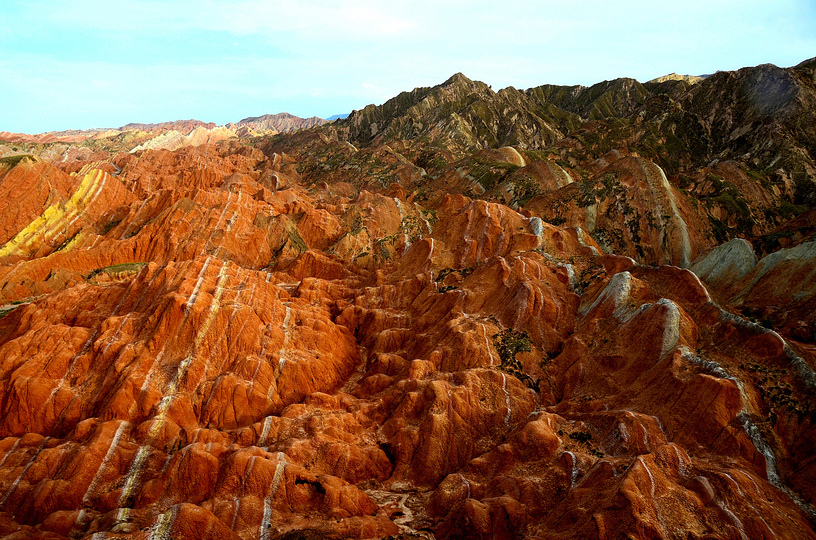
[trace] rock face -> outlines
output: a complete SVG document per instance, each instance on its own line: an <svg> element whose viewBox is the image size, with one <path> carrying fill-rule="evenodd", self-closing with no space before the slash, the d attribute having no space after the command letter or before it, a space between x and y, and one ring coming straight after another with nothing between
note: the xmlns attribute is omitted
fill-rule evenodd
<svg viewBox="0 0 816 540"><path fill-rule="evenodd" d="M705 76L681 75L675 73L671 73L666 75L658 77L647 82L650 83L661 83L669 81L683 81L692 84L699 82L705 78Z"/></svg>
<svg viewBox="0 0 816 540"><path fill-rule="evenodd" d="M277 133L284 132L288 132L315 127L326 123L327 121L318 117L302 118L286 113L279 113L277 114L269 114L257 117L252 117L244 118L236 124L240 127L246 127L258 132L264 131Z"/></svg>
<svg viewBox="0 0 816 540"><path fill-rule="evenodd" d="M705 256L697 260L689 269L711 286L726 288L737 282L757 266L757 258L750 243L740 238L736 238L726 243L718 246Z"/></svg>
<svg viewBox="0 0 816 540"><path fill-rule="evenodd" d="M10 538L698 538L816 538L816 381L814 247L810 214L782 223L806 205L783 179L790 171L760 177L741 160L673 166L638 142L602 150L613 138L662 129L647 116L660 99L637 81L618 80L586 88L491 89L458 75L437 88L416 90L323 127L270 138L214 140L198 127L200 145L83 154L54 142L33 156L0 159L0 346L0 535ZM534 97L549 121L527 108L512 120L489 120L523 102ZM523 145L506 142L544 127Z"/></svg>

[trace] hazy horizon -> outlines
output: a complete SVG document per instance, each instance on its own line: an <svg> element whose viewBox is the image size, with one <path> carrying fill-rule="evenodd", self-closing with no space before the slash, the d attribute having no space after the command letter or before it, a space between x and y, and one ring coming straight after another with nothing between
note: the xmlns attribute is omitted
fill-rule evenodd
<svg viewBox="0 0 816 540"><path fill-rule="evenodd" d="M816 55L816 6L812 2L788 0L769 5L761 1L686 2L681 5L657 6L641 1L614 4L593 0L571 3L525 1L505 7L491 2L435 1L402 1L384 5L366 0L353 0L334 5L317 2L238 0L227 2L127 0L115 4L96 0L72 0L55 5L41 0L10 0L0 7L0 98L6 106L0 121L0 131L36 133L74 129L115 128L131 123L156 123L190 118L222 125L249 117L287 112L300 117L326 117L381 103L403 91L440 84L458 71L492 86L524 89L544 84L585 85L627 76L643 82L670 73L698 75L769 63L788 68Z"/></svg>

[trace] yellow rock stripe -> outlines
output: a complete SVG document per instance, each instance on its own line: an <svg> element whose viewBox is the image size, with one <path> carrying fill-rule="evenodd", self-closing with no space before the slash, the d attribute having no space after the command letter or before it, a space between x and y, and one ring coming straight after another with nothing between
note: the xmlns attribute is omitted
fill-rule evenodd
<svg viewBox="0 0 816 540"><path fill-rule="evenodd" d="M44 244L54 239L61 233L68 233L68 226L73 223L98 196L101 192L108 175L99 169L93 169L85 175L71 197L66 201L61 201L50 206L39 216L4 245L0 249L0 257L11 255L21 255L26 256Z"/></svg>

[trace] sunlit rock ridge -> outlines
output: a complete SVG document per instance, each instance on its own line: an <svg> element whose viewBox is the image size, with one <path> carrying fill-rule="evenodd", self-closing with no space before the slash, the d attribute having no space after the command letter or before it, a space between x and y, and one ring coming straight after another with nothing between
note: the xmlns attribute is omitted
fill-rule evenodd
<svg viewBox="0 0 816 540"><path fill-rule="evenodd" d="M816 538L816 166L816 59L788 68L765 65L711 75L695 82L677 76L645 83L623 78L588 86L493 89L458 73L436 87L415 89L331 122L271 114L220 127L195 120L46 135L0 134L0 535L5 538L147 538L729 539Z"/></svg>

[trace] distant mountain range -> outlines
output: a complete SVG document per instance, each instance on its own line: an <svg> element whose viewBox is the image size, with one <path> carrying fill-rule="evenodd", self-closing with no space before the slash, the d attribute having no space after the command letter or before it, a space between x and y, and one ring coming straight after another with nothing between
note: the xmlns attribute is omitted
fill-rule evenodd
<svg viewBox="0 0 816 540"><path fill-rule="evenodd" d="M280 113L276 114L268 114L257 117L251 117L240 120L236 125L250 127L257 131L265 131L288 132L302 129L306 129L321 125L327 122L325 119L314 117L304 119L287 113Z"/></svg>
<svg viewBox="0 0 816 540"><path fill-rule="evenodd" d="M182 135L188 135L197 128L212 130L218 127L215 123L191 119L154 123L129 123L118 128L95 128L83 130L67 130L33 134L13 133L0 131L0 141L15 143L78 143L85 140L118 137L125 133L130 133L129 139L133 139L134 132L155 136L172 131L177 132ZM245 118L236 123L228 123L223 127L233 131L233 135L246 136L287 132L315 127L328 122L318 117L301 118L285 112Z"/></svg>

